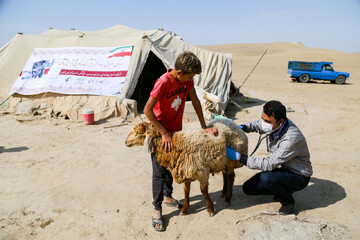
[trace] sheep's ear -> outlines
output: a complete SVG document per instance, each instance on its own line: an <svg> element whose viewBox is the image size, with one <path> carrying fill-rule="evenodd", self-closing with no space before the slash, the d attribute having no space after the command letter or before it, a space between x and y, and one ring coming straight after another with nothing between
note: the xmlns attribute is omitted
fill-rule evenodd
<svg viewBox="0 0 360 240"><path fill-rule="evenodd" d="M143 122L138 124L134 127L135 132L140 134L144 134L147 130L149 126L150 123Z"/></svg>

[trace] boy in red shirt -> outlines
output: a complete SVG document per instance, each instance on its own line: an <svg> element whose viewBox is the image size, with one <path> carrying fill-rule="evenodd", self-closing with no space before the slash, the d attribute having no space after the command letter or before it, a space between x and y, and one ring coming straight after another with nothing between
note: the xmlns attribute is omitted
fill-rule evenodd
<svg viewBox="0 0 360 240"><path fill-rule="evenodd" d="M194 53L187 51L178 56L175 63L175 69L170 69L157 80L144 109L144 113L153 125L162 135L162 148L166 151L171 152L173 148L172 137L172 133L178 131L182 131L182 121L185 104L188 93L190 97L202 128L207 132L217 135L217 128L207 128L204 118L200 102L197 96L194 88L193 77L197 74L201 74L201 63ZM163 231L164 227L162 219L161 206L163 201L167 205L179 208L181 207L180 203L172 197L172 185L173 179L170 172L158 162L154 153L151 154L153 173L152 179L153 203L155 209L152 221L153 228L157 231Z"/></svg>

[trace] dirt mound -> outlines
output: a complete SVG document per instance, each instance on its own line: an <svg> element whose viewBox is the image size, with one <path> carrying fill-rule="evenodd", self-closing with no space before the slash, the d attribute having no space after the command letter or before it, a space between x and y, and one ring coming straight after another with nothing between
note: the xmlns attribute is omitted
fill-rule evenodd
<svg viewBox="0 0 360 240"><path fill-rule="evenodd" d="M239 239L297 239L301 240L306 239L325 239L329 240L334 239L350 239L348 229L341 225L334 223L329 223L319 219L313 219L297 217L296 215L281 216L273 210L266 210L268 211L259 212L249 215L242 219L236 222L239 227Z"/></svg>

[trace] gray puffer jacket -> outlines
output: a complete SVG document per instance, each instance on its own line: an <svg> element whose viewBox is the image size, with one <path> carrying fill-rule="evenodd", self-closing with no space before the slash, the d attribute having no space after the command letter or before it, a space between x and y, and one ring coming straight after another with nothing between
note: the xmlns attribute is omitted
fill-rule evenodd
<svg viewBox="0 0 360 240"><path fill-rule="evenodd" d="M269 156L265 158L260 158L248 156L247 161L247 167L264 171L270 171L276 168L288 169L293 172L307 177L311 176L313 172L310 160L310 155L305 137L294 123L287 118L284 125L280 130L280 132L276 138L273 132L266 137L267 149ZM251 132L258 132L262 134L264 133L261 127L261 119L259 120L244 124L244 131L248 133Z"/></svg>

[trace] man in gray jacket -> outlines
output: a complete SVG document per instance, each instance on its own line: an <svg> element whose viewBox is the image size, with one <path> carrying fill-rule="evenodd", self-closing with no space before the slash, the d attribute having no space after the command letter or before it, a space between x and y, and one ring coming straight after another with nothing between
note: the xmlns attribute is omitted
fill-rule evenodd
<svg viewBox="0 0 360 240"><path fill-rule="evenodd" d="M310 155L305 138L297 126L286 117L286 108L278 101L269 101L264 105L261 119L238 126L245 132L258 132L261 134L266 134L267 150L269 155L265 158L259 158L245 155L241 155L233 149L227 148L227 152L229 159L238 160L251 169L262 170L244 183L243 188L244 193L248 195L274 195L274 199L282 204L278 214L284 215L293 213L295 202L292 193L303 189L308 185L312 172L312 168L310 160Z"/></svg>

